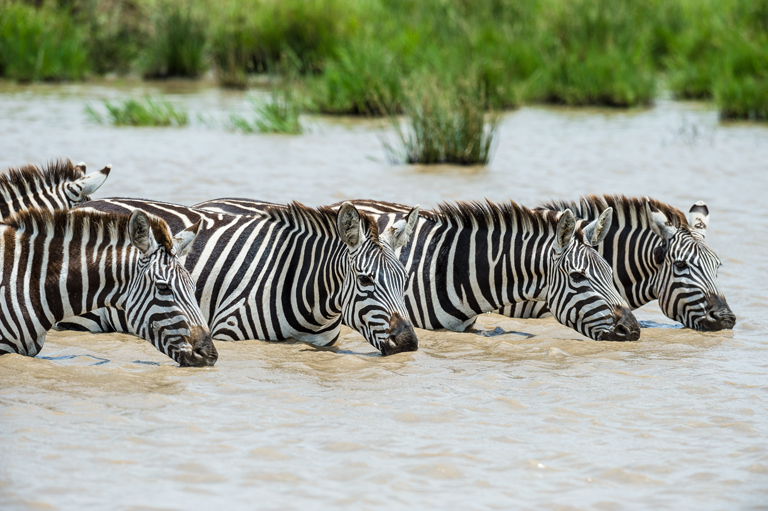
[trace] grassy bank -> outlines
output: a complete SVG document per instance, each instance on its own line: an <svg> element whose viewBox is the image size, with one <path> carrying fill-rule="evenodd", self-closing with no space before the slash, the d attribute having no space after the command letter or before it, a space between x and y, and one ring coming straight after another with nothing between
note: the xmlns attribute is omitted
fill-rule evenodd
<svg viewBox="0 0 768 511"><path fill-rule="evenodd" d="M768 106L765 64L768 53L768 0L487 0L243 0L62 0L55 2L0 2L0 75L18 80L79 80L91 74L132 73L154 78L176 76L194 78L212 69L223 86L246 88L249 75L281 68L299 76L304 106L318 112L338 114L387 115L405 111L411 90L423 79L454 86L467 77L482 86L486 107L509 108L528 102L627 107L649 104L657 94L661 80L678 97L716 100L723 117L765 120Z"/></svg>

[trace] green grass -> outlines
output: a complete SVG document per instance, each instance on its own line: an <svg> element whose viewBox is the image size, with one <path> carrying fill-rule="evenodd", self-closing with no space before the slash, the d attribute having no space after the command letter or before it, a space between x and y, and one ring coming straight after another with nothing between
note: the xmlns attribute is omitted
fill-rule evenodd
<svg viewBox="0 0 768 511"><path fill-rule="evenodd" d="M0 8L0 75L19 81L62 80L81 80L89 71L89 66L85 34L67 12L47 6L39 9L20 3L1 3Z"/></svg>
<svg viewBox="0 0 768 511"><path fill-rule="evenodd" d="M284 87L273 91L268 100L252 100L255 116L252 122L242 116L234 114L229 118L232 129L246 133L267 133L300 134L304 131L299 120L301 106L297 100L295 94L290 87Z"/></svg>
<svg viewBox="0 0 768 511"><path fill-rule="evenodd" d="M463 165L486 164L490 161L493 138L498 128L499 116L491 114L490 122L486 122L486 111L487 99L485 94L479 87L470 85L464 80L460 86L446 88L433 81L426 80L409 95L404 105L407 121L404 126L396 116L393 123L399 142L394 146L388 143L383 144L391 162L397 163L442 164L446 163Z"/></svg>
<svg viewBox="0 0 768 511"><path fill-rule="evenodd" d="M86 107L86 114L93 120L100 123L107 123L117 126L154 126L158 127L177 126L185 126L188 122L188 116L186 112L173 106L166 100L147 97L141 101L130 99L114 103L106 101L104 103L106 114L99 113L90 105Z"/></svg>
<svg viewBox="0 0 768 511"><path fill-rule="evenodd" d="M153 78L182 77L196 78L207 70L206 55L205 51L207 42L207 25L202 16L193 11L192 4L173 3L162 3L160 8L154 15L153 30L147 47L144 51L141 65L144 76Z"/></svg>
<svg viewBox="0 0 768 511"><path fill-rule="evenodd" d="M768 0L415 0L95 0L44 1L0 0L0 75L22 81L83 79L90 73L135 73L150 78L197 77L212 69L224 87L248 88L250 74L289 71L298 75L298 91L307 96L306 107L320 113L380 116L403 111L411 89L427 76L449 88L468 78L483 87L487 108L512 108L525 103L547 102L572 105L643 106L652 102L663 82L677 98L715 100L725 118L762 119L764 71L748 62L761 61L768 34Z"/></svg>

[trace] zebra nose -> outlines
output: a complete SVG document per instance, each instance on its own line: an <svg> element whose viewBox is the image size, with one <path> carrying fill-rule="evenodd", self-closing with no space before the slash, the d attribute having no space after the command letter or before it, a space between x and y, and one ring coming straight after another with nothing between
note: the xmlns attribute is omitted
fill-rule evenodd
<svg viewBox="0 0 768 511"><path fill-rule="evenodd" d="M726 329L731 329L735 326L736 318L728 306L724 298L715 295L708 297L707 304L707 313L700 329L707 331L716 331Z"/></svg>
<svg viewBox="0 0 768 511"><path fill-rule="evenodd" d="M381 345L381 351L384 356L402 352L418 350L418 340L414 330L410 322L404 318L399 313L393 312L390 318L389 328L387 331L389 338Z"/></svg>
<svg viewBox="0 0 768 511"><path fill-rule="evenodd" d="M640 326L631 310L626 307L620 306L614 308L614 324L612 328L603 334L599 339L603 341L616 341L620 342L629 341L637 341L640 337Z"/></svg>
<svg viewBox="0 0 768 511"><path fill-rule="evenodd" d="M187 352L182 358L180 365L192 367L200 367L213 366L216 362L218 358L218 354L209 332L208 329L204 329L200 327L196 327L192 329L189 341L193 348L191 352Z"/></svg>

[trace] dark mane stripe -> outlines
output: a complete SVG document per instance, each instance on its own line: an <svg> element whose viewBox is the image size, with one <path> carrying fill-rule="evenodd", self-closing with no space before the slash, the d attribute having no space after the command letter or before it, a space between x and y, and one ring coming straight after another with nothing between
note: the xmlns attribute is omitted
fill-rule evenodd
<svg viewBox="0 0 768 511"><path fill-rule="evenodd" d="M460 201L453 203L440 203L435 210L421 210L420 215L434 222L445 221L455 222L467 226L474 224L485 225L501 224L506 225L520 225L526 228L548 224L556 224L557 218L557 211L553 210L550 214L542 211L535 211L511 201L498 204L487 199L485 202L475 201Z"/></svg>
<svg viewBox="0 0 768 511"><path fill-rule="evenodd" d="M21 211L3 220L2 224L15 229L20 232L26 232L43 234L52 233L56 236L70 234L76 237L83 235L86 227L91 228L103 229L108 232L113 229L120 237L121 241L129 237L129 215L77 209L73 210L51 210L34 208ZM165 221L153 215L147 214L156 242L170 251L173 247L173 239Z"/></svg>
<svg viewBox="0 0 768 511"><path fill-rule="evenodd" d="M47 163L43 168L31 164L18 167L11 167L4 173L0 175L0 194L7 197L18 196L24 196L37 190L56 186L66 182L70 182L82 178L85 174L68 159L59 159Z"/></svg>
<svg viewBox="0 0 768 511"><path fill-rule="evenodd" d="M337 220L337 212L330 207L324 206L312 208L295 201L285 205L274 204L266 207L265 212L274 219L293 225L301 226L312 232L319 232L318 228L322 228L322 234L338 237ZM362 222L371 234L372 241L379 243L379 230L377 222L369 215L362 211L358 210Z"/></svg>
<svg viewBox="0 0 768 511"><path fill-rule="evenodd" d="M614 221L619 221L629 216L633 213L640 218L645 214L645 198L627 197L623 195L589 195L578 201L554 200L541 205L540 209L551 211L561 211L570 208L578 218L590 218L597 215L609 207L614 208ZM678 209L655 199L649 199L651 206L662 212L676 227L689 230L686 215ZM585 203L588 210L585 212Z"/></svg>

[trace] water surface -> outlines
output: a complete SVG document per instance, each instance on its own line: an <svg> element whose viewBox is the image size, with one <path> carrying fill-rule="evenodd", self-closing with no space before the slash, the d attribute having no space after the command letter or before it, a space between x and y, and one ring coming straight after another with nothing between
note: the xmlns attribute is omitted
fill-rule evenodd
<svg viewBox="0 0 768 511"><path fill-rule="evenodd" d="M344 118L306 118L307 135L241 135L222 129L223 122L231 112L247 113L250 107L244 93L222 91L202 83L0 86L0 168L62 156L87 162L92 171L112 162L114 171L96 197L137 196L189 204L216 197L237 196L320 205L348 198L372 198L430 207L445 199L513 199L531 206L545 200L594 193L648 194L684 210L704 199L712 212L707 241L723 261L719 280L739 321L734 331L706 334L678 328L652 303L637 312L646 325L637 344L602 343L589 340L551 320L529 321L483 315L475 333L419 332L420 351L383 358L356 333L347 329L335 348L319 350L300 343L218 342L219 362L211 369L181 369L144 341L124 335L51 333L40 358L0 357L0 506L4 509L209 509L227 504L229 509L363 509L436 507L446 509L758 509L768 508L768 402L766 333L768 329L766 195L768 191L768 127L719 123L713 107L661 100L652 109L628 111L524 108L504 116L493 163L484 168L389 166L381 145L381 123ZM192 112L193 123L187 128L117 128L90 123L83 112L87 102L162 93Z"/></svg>

